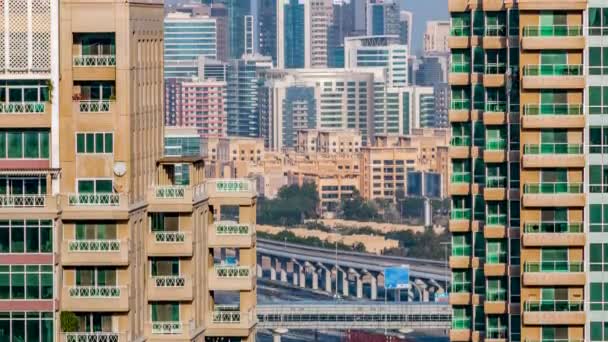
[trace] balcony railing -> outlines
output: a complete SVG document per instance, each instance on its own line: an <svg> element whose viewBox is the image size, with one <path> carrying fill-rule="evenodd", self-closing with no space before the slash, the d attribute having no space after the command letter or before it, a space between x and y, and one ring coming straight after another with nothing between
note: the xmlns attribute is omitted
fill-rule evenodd
<svg viewBox="0 0 608 342"><path fill-rule="evenodd" d="M525 76L583 76L583 65L569 64L548 64L546 65L525 65L523 71Z"/></svg>
<svg viewBox="0 0 608 342"><path fill-rule="evenodd" d="M76 102L78 102L79 106L79 111L83 113L87 113L108 112L110 111L110 100L80 100Z"/></svg>
<svg viewBox="0 0 608 342"><path fill-rule="evenodd" d="M493 101L491 102L486 102L485 107L485 111L488 112L506 112L507 106L506 102L502 101Z"/></svg>
<svg viewBox="0 0 608 342"><path fill-rule="evenodd" d="M245 278L250 276L250 267L244 266L231 266L215 265L214 267L216 274L219 278Z"/></svg>
<svg viewBox="0 0 608 342"><path fill-rule="evenodd" d="M10 102L8 103L0 103L0 114L21 114L25 113L29 114L44 113L46 110L46 102Z"/></svg>
<svg viewBox="0 0 608 342"><path fill-rule="evenodd" d="M525 302L524 311L531 312L575 312L584 310L584 305L583 301L573 300L532 300Z"/></svg>
<svg viewBox="0 0 608 342"><path fill-rule="evenodd" d="M529 194L561 194L559 193L568 194L579 194L583 192L583 183L553 182L552 183L546 182L543 183L530 183L524 184L524 193Z"/></svg>
<svg viewBox="0 0 608 342"><path fill-rule="evenodd" d="M69 240L68 243L68 250L71 252L115 252L120 251L121 244L121 240Z"/></svg>
<svg viewBox="0 0 608 342"><path fill-rule="evenodd" d="M227 222L219 222L215 224L216 230L216 235L248 235L250 231L250 226L247 224L242 224Z"/></svg>
<svg viewBox="0 0 608 342"><path fill-rule="evenodd" d="M453 110L470 110L471 106L470 101L469 99L451 99L450 104L450 109Z"/></svg>
<svg viewBox="0 0 608 342"><path fill-rule="evenodd" d="M504 176L488 176L486 177L485 186L487 188L505 188L506 186L506 177Z"/></svg>
<svg viewBox="0 0 608 342"><path fill-rule="evenodd" d="M168 335L183 334L183 326L182 322L176 321L167 321L163 322L152 322L152 334L159 334Z"/></svg>
<svg viewBox="0 0 608 342"><path fill-rule="evenodd" d="M212 314L212 321L215 323L241 323L241 314L240 309L238 305L216 305L214 310Z"/></svg>
<svg viewBox="0 0 608 342"><path fill-rule="evenodd" d="M77 56L73 56L73 66L82 67L101 67L116 66L116 55L79 55Z"/></svg>
<svg viewBox="0 0 608 342"><path fill-rule="evenodd" d="M499 214L497 215L487 215L486 218L486 225L506 225L507 218L506 214Z"/></svg>
<svg viewBox="0 0 608 342"><path fill-rule="evenodd" d="M523 29L523 36L528 37L574 37L583 35L583 27L579 25L542 25L540 26L525 26Z"/></svg>
<svg viewBox="0 0 608 342"><path fill-rule="evenodd" d="M470 64L471 63L453 63L450 68L452 74L453 73L469 73L471 69Z"/></svg>
<svg viewBox="0 0 608 342"><path fill-rule="evenodd" d="M526 223L524 226L524 233L583 233L584 230L582 222L567 222L557 221L555 222L546 222Z"/></svg>
<svg viewBox="0 0 608 342"><path fill-rule="evenodd" d="M496 140L486 140L485 146L485 150L492 151L501 151L506 149L507 144L506 140L500 139Z"/></svg>
<svg viewBox="0 0 608 342"><path fill-rule="evenodd" d="M120 195L116 193L75 193L68 195L68 204L71 206L119 206L120 202Z"/></svg>
<svg viewBox="0 0 608 342"><path fill-rule="evenodd" d="M528 104L524 105L524 115L583 115L583 104L559 104L553 103L551 104Z"/></svg>
<svg viewBox="0 0 608 342"><path fill-rule="evenodd" d="M506 64L504 63L486 63L484 69L484 74L493 75L503 74L503 76L506 72Z"/></svg>
<svg viewBox="0 0 608 342"><path fill-rule="evenodd" d="M460 318L452 317L452 329L457 330L466 330L471 329L471 319L470 317L466 317Z"/></svg>
<svg viewBox="0 0 608 342"><path fill-rule="evenodd" d="M452 136L450 140L450 145L454 147L467 147L471 145L471 137L467 136Z"/></svg>
<svg viewBox="0 0 608 342"><path fill-rule="evenodd" d="M583 262L573 262L565 260L548 260L550 261L532 262L525 262L524 267L525 272L583 272L584 268Z"/></svg>
<svg viewBox="0 0 608 342"><path fill-rule="evenodd" d="M486 264L502 264L506 263L507 258L507 254L506 251L501 251L499 252L487 253L485 261L486 261Z"/></svg>
<svg viewBox="0 0 608 342"><path fill-rule="evenodd" d="M453 173L451 176L451 183L459 184L464 183L470 183L471 181L471 172L459 172L457 173Z"/></svg>
<svg viewBox="0 0 608 342"><path fill-rule="evenodd" d="M506 289L502 288L497 288L499 289L493 288L489 288L486 290L485 297L486 301L505 301L507 296L506 295Z"/></svg>
<svg viewBox="0 0 608 342"><path fill-rule="evenodd" d="M184 232L176 231L162 231L160 232L153 232L153 233L155 237L155 241L158 243L181 243L185 242L186 237Z"/></svg>
<svg viewBox="0 0 608 342"><path fill-rule="evenodd" d="M183 186L157 186L155 189L155 196L156 198L165 199L180 199L185 197L185 192L186 188Z"/></svg>
<svg viewBox="0 0 608 342"><path fill-rule="evenodd" d="M466 257L471 256L471 250L472 250L470 245L466 246L468 245L461 246L463 245L459 245L457 246L452 246L452 251L451 256L459 257L466 256Z"/></svg>
<svg viewBox="0 0 608 342"><path fill-rule="evenodd" d="M120 334L113 332L71 332L69 333L64 333L64 342L122 342L120 338Z"/></svg>
<svg viewBox="0 0 608 342"><path fill-rule="evenodd" d="M570 155L583 154L583 144L555 143L542 143L540 144L528 144L524 145L524 154L537 155L550 154L566 154Z"/></svg>
<svg viewBox="0 0 608 342"><path fill-rule="evenodd" d="M505 36L506 34L506 26L504 25L486 25L485 27L484 36L492 37L496 37Z"/></svg>
<svg viewBox="0 0 608 342"><path fill-rule="evenodd" d="M103 298L120 297L121 292L121 288L118 286L73 286L69 288L69 293L70 297L95 298Z"/></svg>
<svg viewBox="0 0 608 342"><path fill-rule="evenodd" d="M46 197L47 196L40 194L36 195L0 195L0 208L8 208L31 207L45 207Z"/></svg>
<svg viewBox="0 0 608 342"><path fill-rule="evenodd" d="M507 328L505 327L486 327L486 334L485 339L507 339L508 337Z"/></svg>
<svg viewBox="0 0 608 342"><path fill-rule="evenodd" d="M469 36L471 31L471 30L470 26L462 26L458 27L451 27L450 31L450 35L456 37L462 37Z"/></svg>
<svg viewBox="0 0 608 342"><path fill-rule="evenodd" d="M450 219L453 220L470 220L471 218L471 209L469 208L453 208L450 213Z"/></svg>
<svg viewBox="0 0 608 342"><path fill-rule="evenodd" d="M214 181L216 191L221 192L240 192L251 191L252 184L249 180L229 179L218 179Z"/></svg>
<svg viewBox="0 0 608 342"><path fill-rule="evenodd" d="M186 281L185 277L175 275L175 276L171 275L169 276L153 276L153 280L156 287L184 287Z"/></svg>
<svg viewBox="0 0 608 342"><path fill-rule="evenodd" d="M452 282L451 288L451 292L454 293L470 293L471 291L471 283L470 281L466 281L464 282Z"/></svg>

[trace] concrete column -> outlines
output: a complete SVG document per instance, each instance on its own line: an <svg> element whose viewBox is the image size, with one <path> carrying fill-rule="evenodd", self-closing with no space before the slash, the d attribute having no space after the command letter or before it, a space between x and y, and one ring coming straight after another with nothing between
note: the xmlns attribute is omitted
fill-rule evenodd
<svg viewBox="0 0 608 342"><path fill-rule="evenodd" d="M281 334L274 332L273 333L273 342L281 342Z"/></svg>
<svg viewBox="0 0 608 342"><path fill-rule="evenodd" d="M272 281L276 281L276 269L273 267L271 267L270 270L270 278Z"/></svg>
<svg viewBox="0 0 608 342"><path fill-rule="evenodd" d="M306 286L306 268L303 264L299 264L298 266L299 276L299 285L301 288L305 288Z"/></svg>
<svg viewBox="0 0 608 342"><path fill-rule="evenodd" d="M257 269L257 278L262 278L263 274L263 270L261 265L259 264L256 265Z"/></svg>
<svg viewBox="0 0 608 342"><path fill-rule="evenodd" d="M423 289L422 292L422 301L424 302L428 302L429 300L429 291L427 289Z"/></svg>
<svg viewBox="0 0 608 342"><path fill-rule="evenodd" d="M370 274L370 294L371 300L376 300L377 298L378 293L377 286L377 278L372 274Z"/></svg>
<svg viewBox="0 0 608 342"><path fill-rule="evenodd" d="M278 270L280 271L280 281L286 283L288 282L287 276L287 272L283 269Z"/></svg>
<svg viewBox="0 0 608 342"><path fill-rule="evenodd" d="M318 288L319 277L316 268L312 273L312 286L313 290L317 290Z"/></svg>
<svg viewBox="0 0 608 342"><path fill-rule="evenodd" d="M343 296L345 297L349 296L349 286L348 275L346 272L342 272L342 288Z"/></svg>
<svg viewBox="0 0 608 342"><path fill-rule="evenodd" d="M331 270L327 268L324 269L325 275L325 291L329 293L332 293L332 283L331 274Z"/></svg>
<svg viewBox="0 0 608 342"><path fill-rule="evenodd" d="M356 278L356 297L359 298L363 298L363 285L362 281L361 276L357 275Z"/></svg>

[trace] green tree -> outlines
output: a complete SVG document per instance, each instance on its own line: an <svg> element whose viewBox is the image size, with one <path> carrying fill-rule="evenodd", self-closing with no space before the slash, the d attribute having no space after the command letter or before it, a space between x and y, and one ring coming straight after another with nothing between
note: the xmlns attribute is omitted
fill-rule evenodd
<svg viewBox="0 0 608 342"><path fill-rule="evenodd" d="M306 219L312 219L317 217L317 208L319 204L319 197L316 188L316 184L307 182L300 187L296 184L282 187L275 199L271 199L259 198L257 206L257 222L261 224L284 225L290 226L302 223Z"/></svg>

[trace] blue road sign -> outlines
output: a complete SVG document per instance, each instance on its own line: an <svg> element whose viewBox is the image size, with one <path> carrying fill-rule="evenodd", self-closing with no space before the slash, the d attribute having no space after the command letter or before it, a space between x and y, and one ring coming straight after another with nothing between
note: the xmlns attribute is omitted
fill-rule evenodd
<svg viewBox="0 0 608 342"><path fill-rule="evenodd" d="M385 276L385 288L390 289L409 289L409 266L405 265L400 266L392 267L385 268L384 274Z"/></svg>

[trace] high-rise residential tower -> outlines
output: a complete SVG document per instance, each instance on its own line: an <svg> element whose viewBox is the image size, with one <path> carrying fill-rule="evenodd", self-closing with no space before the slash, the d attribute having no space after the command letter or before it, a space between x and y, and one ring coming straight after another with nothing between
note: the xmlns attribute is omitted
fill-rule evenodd
<svg viewBox="0 0 608 342"><path fill-rule="evenodd" d="M278 0L279 2L277 9L277 22L276 26L277 32L277 66L280 68L304 68L305 64L305 6L303 0Z"/></svg>
<svg viewBox="0 0 608 342"><path fill-rule="evenodd" d="M413 12L401 10L399 16L399 28L400 28L399 32L400 42L402 45L406 45L410 49L412 49L412 45L413 19Z"/></svg>
<svg viewBox="0 0 608 342"><path fill-rule="evenodd" d="M367 5L366 21L367 29L367 35L400 35L400 7L396 0L386 0L381 2L369 2Z"/></svg>
<svg viewBox="0 0 608 342"><path fill-rule="evenodd" d="M448 43L448 39L450 31L450 23L447 21L428 21L426 26L426 30L424 36L424 54L444 54L449 53Z"/></svg>
<svg viewBox="0 0 608 342"><path fill-rule="evenodd" d="M603 316L588 313L588 301L601 297L600 273L586 275L585 259L595 260L601 265L602 246L587 254L586 244L594 244L585 222L587 203L600 214L590 219L601 223L601 208L592 205L603 202L592 190L604 188L584 184L602 178L600 168L586 176L585 135L587 120L584 94L586 85L584 62L586 41L583 29L587 0L470 1L450 0L451 30L449 41L451 64L449 80L451 91L449 118L452 129L450 153L452 166L451 185L452 208L449 229L452 233L452 252L449 263L452 270L452 288L450 302L453 308L451 341L468 341L481 339L520 341L601 340ZM598 100L602 91L589 85L589 97ZM596 330L584 329L590 318ZM600 161L590 154L588 162ZM590 55L598 52L589 48Z"/></svg>

